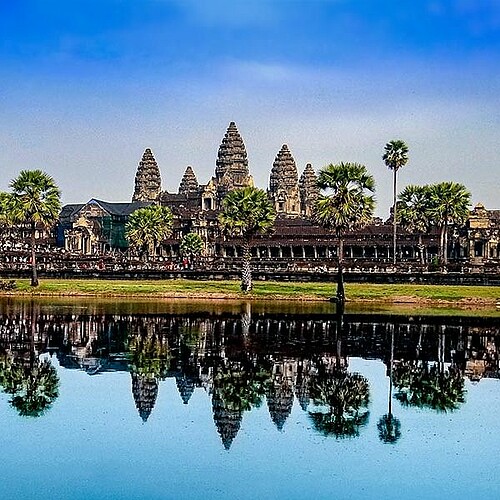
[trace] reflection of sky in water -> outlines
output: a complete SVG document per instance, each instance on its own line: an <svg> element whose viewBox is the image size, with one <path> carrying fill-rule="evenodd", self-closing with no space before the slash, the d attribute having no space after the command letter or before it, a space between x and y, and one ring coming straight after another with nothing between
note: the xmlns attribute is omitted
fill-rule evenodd
<svg viewBox="0 0 500 500"><path fill-rule="evenodd" d="M492 498L500 493L496 479L500 470L497 453L499 443L500 380L484 379L476 384L467 383L466 403L452 414L403 407L395 400L392 412L400 419L402 436L396 445L384 445L379 441L376 423L387 410L387 379L382 361L350 358L349 371L358 371L368 378L371 390L370 419L358 438L346 439L325 438L314 431L306 414L295 401L293 410L280 433L270 419L266 403L244 414L240 430L229 451L224 450L213 421L210 398L202 388L196 388L187 406L183 405L173 377L160 382L157 403L146 424L140 419L132 397L130 374L125 372L106 373L91 377L81 371L58 368L60 379L60 396L44 416L37 419L20 418L8 404L6 395L0 395L0 445L3 454L0 489L2 498L289 498L438 498L461 498L470 495Z"/></svg>

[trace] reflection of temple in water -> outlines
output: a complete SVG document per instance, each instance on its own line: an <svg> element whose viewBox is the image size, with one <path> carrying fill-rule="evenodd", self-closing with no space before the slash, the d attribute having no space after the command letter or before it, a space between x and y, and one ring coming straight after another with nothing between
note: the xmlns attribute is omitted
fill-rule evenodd
<svg viewBox="0 0 500 500"><path fill-rule="evenodd" d="M144 422L153 414L161 381L174 377L182 404L188 404L195 390L203 390L211 397L214 422L225 448L229 449L240 429L245 412L266 402L271 420L279 431L284 430L295 403L306 412L312 403L311 392L320 372L325 377L347 369L350 357L379 359L388 364L390 352L391 335L394 331L394 358L396 363L400 360L422 360L429 363L452 364L473 381L486 377L500 378L499 349L500 327L496 326L494 319L447 317L443 326L439 317L417 317L345 314L341 332L335 315L283 315L261 314L250 317L248 310L242 315L197 313L174 315L86 314L70 313L62 315L36 312L34 329L31 324L32 313L25 307L0 316L0 351L7 352L18 358L26 358L33 347L37 355L48 352L56 356L62 368L83 370L90 375L112 371L129 371L131 375L131 390L138 413Z"/></svg>

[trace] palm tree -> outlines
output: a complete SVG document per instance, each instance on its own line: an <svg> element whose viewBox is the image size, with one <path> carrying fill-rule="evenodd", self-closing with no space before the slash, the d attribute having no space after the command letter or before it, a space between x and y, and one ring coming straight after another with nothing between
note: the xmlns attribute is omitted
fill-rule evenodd
<svg viewBox="0 0 500 500"><path fill-rule="evenodd" d="M400 140L393 140L385 145L385 152L383 156L383 160L388 168L393 171L393 261L396 265L397 257L397 204L396 200L397 190L397 174L398 170L406 165L408 161L408 147L404 141Z"/></svg>
<svg viewBox="0 0 500 500"><path fill-rule="evenodd" d="M189 233L184 236L180 244L180 253L183 257L187 258L190 264L192 264L192 261L197 257L201 255L204 249L203 239L198 234L194 233Z"/></svg>
<svg viewBox="0 0 500 500"><path fill-rule="evenodd" d="M11 221L12 213L12 197L10 193L0 192L0 226L10 225Z"/></svg>
<svg viewBox="0 0 500 500"><path fill-rule="evenodd" d="M12 180L10 184L12 191L12 219L14 223L29 224L31 231L31 237L30 241L32 270L31 286L38 286L38 282L35 245L36 239L36 228L38 224L47 229L56 222L61 208L60 195L60 191L53 178L46 173L39 170L23 170L16 179Z"/></svg>
<svg viewBox="0 0 500 500"><path fill-rule="evenodd" d="M251 259L251 251L250 247L252 239L259 233L271 232L275 219L275 212L269 200L265 191L254 187L245 187L229 192L223 202L223 211L219 216L219 222L224 232L232 237L241 238L243 241L243 262L241 288L242 292L249 292L252 288Z"/></svg>
<svg viewBox="0 0 500 500"><path fill-rule="evenodd" d="M13 207L12 206L12 197L10 193L0 192L0 243L4 236L10 226L12 226Z"/></svg>
<svg viewBox="0 0 500 500"><path fill-rule="evenodd" d="M425 263L424 247L422 241L422 235L430 231L431 223L430 210L432 206L431 199L431 191L429 186L409 185L398 195L399 200L397 212L398 222L408 231L418 235L418 246L420 262L421 264Z"/></svg>
<svg viewBox="0 0 500 500"><path fill-rule="evenodd" d="M125 236L131 245L139 249L147 257L156 255L156 248L161 241L171 235L173 224L173 216L171 210L167 207L155 205L146 207L135 210L130 216L125 228Z"/></svg>
<svg viewBox="0 0 500 500"><path fill-rule="evenodd" d="M440 253L442 262L446 267L447 263L448 232L450 225L459 225L464 223L468 216L471 203L471 194L463 184L452 182L441 182L430 187L432 206L430 213L434 222L440 229Z"/></svg>
<svg viewBox="0 0 500 500"><path fill-rule="evenodd" d="M319 172L318 185L322 190L326 190L326 194L321 194L315 206L314 215L315 220L326 229L334 231L339 241L338 254L338 281L336 297L337 303L343 305L345 301L345 296L343 282L343 240L345 233L365 224L371 220L376 200L372 194L375 190L375 182L373 176L369 174L365 166L355 163L340 163L336 165L332 164L325 167Z"/></svg>

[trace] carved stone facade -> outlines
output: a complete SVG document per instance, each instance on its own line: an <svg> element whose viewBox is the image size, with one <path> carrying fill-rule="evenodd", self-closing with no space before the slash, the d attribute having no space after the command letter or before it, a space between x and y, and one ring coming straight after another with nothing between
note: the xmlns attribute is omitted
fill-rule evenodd
<svg viewBox="0 0 500 500"><path fill-rule="evenodd" d="M135 187L132 199L133 202L141 201L148 202L152 202L157 200L161 191L161 174L157 163L152 153L151 149L147 148L144 152L142 159L139 163L135 179Z"/></svg>
<svg viewBox="0 0 500 500"><path fill-rule="evenodd" d="M85 204L74 204L63 207L59 219L59 230L61 234L61 243L67 251L80 253L84 255L92 255L101 254L112 249L119 249L124 250L129 246L125 238L125 225L129 215L135 210L148 206L152 202L111 203L99 200L91 199Z"/></svg>
<svg viewBox="0 0 500 500"><path fill-rule="evenodd" d="M500 260L500 210L486 210L483 204L478 203L471 212L467 224L467 240L470 259L473 263L481 265L489 260Z"/></svg>

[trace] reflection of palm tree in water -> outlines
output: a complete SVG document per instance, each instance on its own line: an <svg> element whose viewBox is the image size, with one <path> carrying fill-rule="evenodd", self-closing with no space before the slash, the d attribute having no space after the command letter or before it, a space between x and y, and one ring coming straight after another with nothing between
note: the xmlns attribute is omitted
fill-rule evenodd
<svg viewBox="0 0 500 500"><path fill-rule="evenodd" d="M344 370L336 370L332 373L319 373L312 389L312 398L315 405L320 406L320 410L308 412L316 430L326 436L333 435L338 438L358 436L360 428L368 422L369 412L367 408L369 401L369 387L367 379L359 373L350 373Z"/></svg>
<svg viewBox="0 0 500 500"><path fill-rule="evenodd" d="M30 307L30 351L28 364L22 359L16 359L7 353L3 354L0 361L0 383L6 393L12 396L9 402L18 412L20 416L38 417L45 413L52 405L58 395L59 378L55 369L49 360L40 360L36 353L35 346L36 324L39 315L32 301Z"/></svg>
<svg viewBox="0 0 500 500"><path fill-rule="evenodd" d="M465 400L465 391L463 374L457 366L453 363L446 369L444 360L445 348L445 337L444 328L438 337L438 361L433 364L427 361L418 360L419 348L417 348L417 357L416 361L406 360L399 361L394 369L394 384L398 390L395 396L404 406L413 406L423 408L429 408L440 412L455 411Z"/></svg>
<svg viewBox="0 0 500 500"><path fill-rule="evenodd" d="M344 311L342 305L337 304L337 350L335 364L319 361L318 370L311 385L311 397L317 409L309 412L314 428L325 436L332 435L339 438L359 436L359 429L367 424L369 416L368 406L370 397L368 380L362 375L358 373L351 373L347 371L347 363L342 363L341 346L343 331L343 317Z"/></svg>
<svg viewBox="0 0 500 500"><path fill-rule="evenodd" d="M158 381L165 378L169 367L170 359L170 351L166 339L162 338L155 334L154 329L154 324L147 324L145 332L135 331L129 341L129 365L132 381L132 391L136 407L143 422L147 421L155 405L158 392Z"/></svg>
<svg viewBox="0 0 500 500"><path fill-rule="evenodd" d="M263 366L258 363L252 363L250 359L241 361L234 361L223 364L216 368L212 397L212 404L214 420L225 449L229 449L240 428L243 413L261 405L269 378L269 371Z"/></svg>
<svg viewBox="0 0 500 500"><path fill-rule="evenodd" d="M379 433L379 437L382 442L390 444L395 444L401 436L401 430L400 432L401 425L399 420L392 413L392 400L393 378L394 352L394 335L395 325L391 323L391 341L390 354L389 377L388 412L380 418L377 426Z"/></svg>

